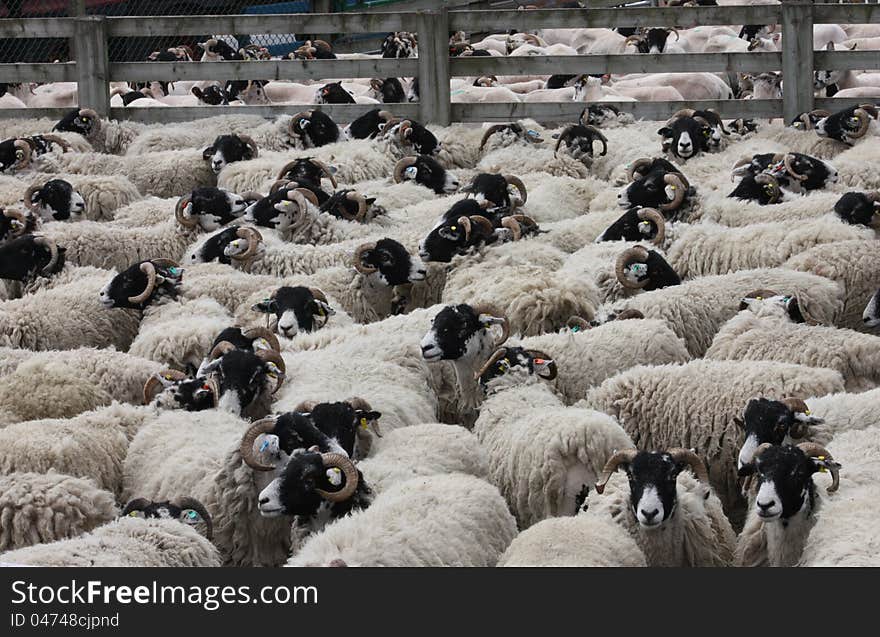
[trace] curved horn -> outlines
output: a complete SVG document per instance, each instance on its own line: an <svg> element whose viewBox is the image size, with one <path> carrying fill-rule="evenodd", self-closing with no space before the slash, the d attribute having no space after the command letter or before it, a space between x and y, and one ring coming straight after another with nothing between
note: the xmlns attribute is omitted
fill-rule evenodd
<svg viewBox="0 0 880 637"><path fill-rule="evenodd" d="M305 400L297 404L292 411L296 413L302 414L306 414L312 412L319 403L319 401L313 400Z"/></svg>
<svg viewBox="0 0 880 637"><path fill-rule="evenodd" d="M406 168L415 165L417 161L417 157L404 157L397 162L394 168L394 179L395 183L401 183L403 180L403 174Z"/></svg>
<svg viewBox="0 0 880 637"><path fill-rule="evenodd" d="M78 117L88 118L93 120L97 122L101 120L98 114L95 110L89 108L85 108L78 111Z"/></svg>
<svg viewBox="0 0 880 637"><path fill-rule="evenodd" d="M668 173L664 175L664 183L673 188L674 192L674 196L672 201L658 206L661 211L669 211L678 209L682 204L688 187L682 179L680 173Z"/></svg>
<svg viewBox="0 0 880 637"><path fill-rule="evenodd" d="M177 382L181 381L187 378L185 374L177 370L169 369L165 369L155 374L151 375L145 383L143 389L143 404L146 405L151 403L159 392L157 390L163 387L163 385L157 376L162 376L167 380Z"/></svg>
<svg viewBox="0 0 880 637"><path fill-rule="evenodd" d="M503 358L507 355L507 348L501 347L503 348L496 349L486 362L475 372L474 376L475 380L479 380L495 363Z"/></svg>
<svg viewBox="0 0 880 637"><path fill-rule="evenodd" d="M457 219L456 223L460 225L464 228L465 236L465 241L469 243L472 230L471 222L469 218L465 216L462 216Z"/></svg>
<svg viewBox="0 0 880 637"><path fill-rule="evenodd" d="M506 129L509 125L501 124L495 124L488 128L484 133L478 150L482 151L486 143L491 136L497 132Z"/></svg>
<svg viewBox="0 0 880 637"><path fill-rule="evenodd" d="M703 460L692 450L684 448L673 448L666 450L675 462L686 462L690 467L696 477L705 484L709 484L709 476L707 468Z"/></svg>
<svg viewBox="0 0 880 637"><path fill-rule="evenodd" d="M358 472L351 460L345 455L338 453L322 453L321 456L323 464L325 468L335 468L341 470L345 477L345 485L341 490L334 492L330 492L320 489L316 489L316 493L326 500L333 503L342 502L350 498L356 492L359 480Z"/></svg>
<svg viewBox="0 0 880 637"><path fill-rule="evenodd" d="M21 227L17 230L13 230L12 236L16 236L24 233L28 227L28 217L23 213L17 210L2 210L2 214L9 219L18 222Z"/></svg>
<svg viewBox="0 0 880 637"><path fill-rule="evenodd" d="M55 241L50 238L42 236L36 236L34 239L34 244L42 246L48 249L50 253L50 259L46 266L41 270L41 274L48 276L57 264L59 259L59 250Z"/></svg>
<svg viewBox="0 0 880 637"><path fill-rule="evenodd" d="M146 261L140 265L140 269L147 277L147 285L143 292L139 295L128 297L128 301L133 304L139 304L144 302L148 299L155 289L157 276L155 267L150 261Z"/></svg>
<svg viewBox="0 0 880 637"><path fill-rule="evenodd" d="M603 146L602 153L601 151L600 156L605 156L607 153L607 145L608 141L606 137L596 127L588 124L585 128L595 135L601 142ZM594 142L591 140L591 144Z"/></svg>
<svg viewBox="0 0 880 637"><path fill-rule="evenodd" d="M353 220L361 222L364 220L367 210L367 204L366 199L362 194L352 191L346 194L346 199L356 202L358 204L358 208L357 212L353 218Z"/></svg>
<svg viewBox="0 0 880 637"><path fill-rule="evenodd" d="M473 230L475 226L479 226L485 236L490 236L494 231L494 227L491 221L487 218L481 215L471 215L467 218L471 228ZM515 220L519 215L513 215Z"/></svg>
<svg viewBox="0 0 880 637"><path fill-rule="evenodd" d="M616 261L615 268L616 277L623 287L634 290L643 288L648 284L649 280L648 278L638 283L634 283L627 278L625 274L625 268L636 262L644 262L649 256L648 250L641 246L634 246L622 252L618 257Z"/></svg>
<svg viewBox="0 0 880 637"><path fill-rule="evenodd" d="M595 486L597 493L602 494L607 484L611 477L616 471L619 465L623 463L630 464L638 453L637 449L627 449L625 450L617 451L606 463L599 477Z"/></svg>
<svg viewBox="0 0 880 637"><path fill-rule="evenodd" d="M241 442L239 451L243 462L255 471L272 471L276 468L271 465L261 464L254 456L253 446L259 435L268 434L274 431L276 420L273 416L256 421L245 433Z"/></svg>
<svg viewBox="0 0 880 637"><path fill-rule="evenodd" d="M299 187L288 191L287 198L297 203L301 211L305 211L307 208L306 202L311 203L318 208L319 204L317 197L314 192L306 188Z"/></svg>
<svg viewBox="0 0 880 637"><path fill-rule="evenodd" d="M861 107L856 109L853 114L859 121L859 127L854 131L849 133L850 136L856 138L861 138L866 134L872 118L864 108Z"/></svg>
<svg viewBox="0 0 880 637"><path fill-rule="evenodd" d="M651 158L641 158L634 161L629 167L627 176L629 182L635 181L637 173L641 178L641 170L646 167L650 166L653 162Z"/></svg>
<svg viewBox="0 0 880 637"><path fill-rule="evenodd" d="M242 335L249 340L253 341L261 338L267 341L271 349L277 352L280 352L280 345L278 339L271 331L264 327L256 327L246 330L242 330Z"/></svg>
<svg viewBox="0 0 880 637"><path fill-rule="evenodd" d="M522 236L522 230L519 223L511 216L507 216L501 219L501 226L510 230L513 235L513 240L516 241L520 240Z"/></svg>
<svg viewBox="0 0 880 637"><path fill-rule="evenodd" d="M178 201L175 208L175 218L181 225L188 229L195 228L198 224L198 220L191 216L185 216L184 209L190 202L190 196L183 196Z"/></svg>
<svg viewBox="0 0 880 637"><path fill-rule="evenodd" d="M121 516L127 516L131 513L137 511L143 512L143 510L153 504L151 500L144 498L135 498L128 502L123 509Z"/></svg>
<svg viewBox="0 0 880 637"><path fill-rule="evenodd" d="M227 353L236 349L235 345L228 341L223 340L217 343L212 349L208 355L208 360L214 360L223 356Z"/></svg>
<svg viewBox="0 0 880 637"><path fill-rule="evenodd" d="M692 117L696 111L693 109L681 109L676 112L667 120L666 124L667 126L671 124L679 118L684 117Z"/></svg>
<svg viewBox="0 0 880 637"><path fill-rule="evenodd" d="M259 151L258 147L256 143L250 136L239 134L238 136L240 140L244 143L251 149L252 153L252 158L257 158L259 155Z"/></svg>
<svg viewBox="0 0 880 637"><path fill-rule="evenodd" d="M337 188L337 181L330 168L327 164L320 160L312 158L310 161L313 165L321 169L321 170L331 182L334 189Z"/></svg>
<svg viewBox="0 0 880 637"><path fill-rule="evenodd" d="M655 245L662 245L665 238L665 218L660 212L653 208L643 208L638 210L637 216L640 220L653 222L657 229L657 232L653 240Z"/></svg>
<svg viewBox="0 0 880 637"><path fill-rule="evenodd" d="M237 261L247 261L254 257L262 240L261 234L253 228L247 227L239 227L236 231L236 236L248 241L248 246L244 253L237 255L232 255L231 258Z"/></svg>
<svg viewBox="0 0 880 637"><path fill-rule="evenodd" d="M508 319L493 308L485 304L479 304L472 307L477 314L486 314L496 319L491 323L501 325L502 332L501 336L496 342L494 346L496 349L502 346L507 340L510 334L510 327Z"/></svg>
<svg viewBox="0 0 880 637"><path fill-rule="evenodd" d="M568 142L572 138L573 134L573 127L569 126L561 133L557 139L556 145L554 149L554 156L555 158L560 147L563 142Z"/></svg>
<svg viewBox="0 0 880 637"><path fill-rule="evenodd" d="M295 188L299 186L298 182L292 181L285 179L279 179L274 182L270 187L269 192L269 196L273 195L279 190L283 188ZM260 196L261 200L263 198L261 194Z"/></svg>
<svg viewBox="0 0 880 637"><path fill-rule="evenodd" d="M362 255L366 252L375 249L377 243L373 242L374 243L366 243L359 246L355 251L353 258L353 265L358 272L367 275L375 273L378 269L378 268L364 264L362 260Z"/></svg>
<svg viewBox="0 0 880 637"><path fill-rule="evenodd" d="M256 356L266 362L270 362L274 364L279 368L281 373L276 377L276 385L272 392L273 395L279 390L284 381L284 378L286 374L286 365L282 357L278 351L261 349L255 352Z"/></svg>
<svg viewBox="0 0 880 637"><path fill-rule="evenodd" d="M25 206L30 210L37 214L38 211L38 207L32 199L35 193L41 190L42 186L34 184L27 188L23 196L23 202Z"/></svg>
<svg viewBox="0 0 880 637"><path fill-rule="evenodd" d="M675 27L672 27L666 31L669 33L670 32L675 34L676 38L676 42L680 40L680 36L679 33Z"/></svg>
<svg viewBox="0 0 880 637"><path fill-rule="evenodd" d="M200 501L191 497L180 497L171 503L185 511L187 509L197 512L205 522L206 526L206 533L205 537L209 540L213 540L213 523L211 515Z"/></svg>
<svg viewBox="0 0 880 637"><path fill-rule="evenodd" d="M67 141L60 137L56 135L46 134L48 135L42 135L42 138L47 141L58 144L62 149L62 153L66 153L72 147Z"/></svg>
<svg viewBox="0 0 880 637"><path fill-rule="evenodd" d="M407 133L411 132L412 125L410 120L403 120L400 124L397 131L398 137L402 142L407 140Z"/></svg>
<svg viewBox="0 0 880 637"><path fill-rule="evenodd" d="M289 171L297 164L297 160L293 160L286 163L280 170L276 178L276 182L278 181L287 179L286 176Z"/></svg>
<svg viewBox="0 0 880 637"><path fill-rule="evenodd" d="M643 313L636 309L628 308L618 313L614 320L620 321L621 320L644 319L645 317Z"/></svg>
<svg viewBox="0 0 880 637"><path fill-rule="evenodd" d="M323 302L328 303L327 297L323 291L318 288L311 288L310 286L309 290L312 294L314 298Z"/></svg>
<svg viewBox="0 0 880 637"><path fill-rule="evenodd" d="M794 157L793 153L787 153L784 157L783 161L786 171L795 179L799 181L803 181L808 179L809 175L803 175L795 171L791 163Z"/></svg>
<svg viewBox="0 0 880 637"><path fill-rule="evenodd" d="M264 198L263 195L255 191L247 191L239 195L247 202L253 202L258 201Z"/></svg>
<svg viewBox="0 0 880 637"><path fill-rule="evenodd" d="M798 443L797 447L802 450L806 456L813 458L818 457L824 459L827 469L832 475L832 483L826 490L829 494L835 492L839 487L839 471L841 467L840 463L835 462L832 456L821 444L811 442Z"/></svg>
<svg viewBox="0 0 880 637"><path fill-rule="evenodd" d="M24 139L16 139L13 143L14 148L15 148L22 153L22 157L18 162L22 167L27 166L30 162L32 153L31 146Z"/></svg>
<svg viewBox="0 0 880 637"><path fill-rule="evenodd" d="M525 204L527 200L527 191L525 186L521 179L516 176L512 175L504 175L504 178L508 185L512 185L520 192L522 204Z"/></svg>
<svg viewBox="0 0 880 637"><path fill-rule="evenodd" d="M625 41L625 45L628 44L632 44L637 45L643 40L643 36L639 34L635 34L626 37Z"/></svg>
<svg viewBox="0 0 880 637"><path fill-rule="evenodd" d="M573 331L583 331L591 329L592 327L588 321L581 317L576 315L572 315L566 322L566 327Z"/></svg>
<svg viewBox="0 0 880 637"><path fill-rule="evenodd" d="M797 413L803 413L809 416L810 411L804 400L796 397L786 397L778 401L787 406L790 411Z"/></svg>
<svg viewBox="0 0 880 637"><path fill-rule="evenodd" d="M548 372L548 376L539 376L544 379L550 381L554 380L558 375L558 368L555 362L551 356L540 350L526 349L525 351L533 357L533 359L542 359L549 361Z"/></svg>

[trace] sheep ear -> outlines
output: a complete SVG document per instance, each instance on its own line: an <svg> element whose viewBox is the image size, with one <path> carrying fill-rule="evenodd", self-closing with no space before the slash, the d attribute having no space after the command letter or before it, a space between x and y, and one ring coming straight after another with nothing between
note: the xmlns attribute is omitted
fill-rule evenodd
<svg viewBox="0 0 880 637"><path fill-rule="evenodd" d="M805 323L806 321L798 302L797 298L792 296L786 305L789 316L794 323Z"/></svg>
<svg viewBox="0 0 880 637"><path fill-rule="evenodd" d="M202 156L204 160L206 160L210 159L214 152L214 151L213 147L208 147L203 150L203 152Z"/></svg>
<svg viewBox="0 0 880 637"><path fill-rule="evenodd" d="M277 310L277 301L274 299L266 299L253 305L251 309L255 311L267 314L271 313L275 313Z"/></svg>
<svg viewBox="0 0 880 637"><path fill-rule="evenodd" d="M445 239L453 241L457 241L461 237L463 232L463 228L455 225L447 227L441 227L438 231L439 236Z"/></svg>
<svg viewBox="0 0 880 637"><path fill-rule="evenodd" d="M312 315L323 316L331 316L336 314L336 312L332 307L320 300L315 299L310 302L310 307Z"/></svg>
<svg viewBox="0 0 880 637"><path fill-rule="evenodd" d="M656 133L662 137L672 137L673 133L672 129L668 127L661 127Z"/></svg>

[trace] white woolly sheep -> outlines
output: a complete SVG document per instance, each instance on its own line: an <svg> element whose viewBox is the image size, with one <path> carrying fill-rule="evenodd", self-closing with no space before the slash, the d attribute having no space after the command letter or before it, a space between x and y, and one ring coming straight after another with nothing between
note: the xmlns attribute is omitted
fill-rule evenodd
<svg viewBox="0 0 880 637"><path fill-rule="evenodd" d="M324 531L314 535L288 560L287 566L327 566L343 563L350 566L494 566L516 534L516 525L497 489L479 478L463 474L448 474L416 478L397 484L378 496L369 508L354 513L327 526Z"/></svg>
<svg viewBox="0 0 880 637"><path fill-rule="evenodd" d="M695 448L706 461L711 482L735 526L742 517L743 504L737 482L737 459L743 439L742 430L732 423L748 400L758 396L816 396L841 391L844 385L842 377L835 371L767 361L709 361L699 360L681 365L639 366L614 376L590 391L582 405L613 415L641 450L675 447Z"/></svg>
<svg viewBox="0 0 880 637"><path fill-rule="evenodd" d="M216 567L222 565L216 548L193 528L176 520L162 519L141 519L126 517L100 527L89 533L80 537L47 544L24 548L0 554L0 561L10 564L40 566L96 567Z"/></svg>
<svg viewBox="0 0 880 637"><path fill-rule="evenodd" d="M0 551L4 551L76 537L114 519L118 513L113 494L96 487L93 481L69 476L51 470L45 474L15 472L0 476L0 519L4 520L0 528Z"/></svg>
<svg viewBox="0 0 880 637"><path fill-rule="evenodd" d="M617 566L632 567L646 566L645 555L630 535L621 532L620 527L608 516L580 514L572 517L549 518L534 524L517 535L497 563L498 567L613 567Z"/></svg>

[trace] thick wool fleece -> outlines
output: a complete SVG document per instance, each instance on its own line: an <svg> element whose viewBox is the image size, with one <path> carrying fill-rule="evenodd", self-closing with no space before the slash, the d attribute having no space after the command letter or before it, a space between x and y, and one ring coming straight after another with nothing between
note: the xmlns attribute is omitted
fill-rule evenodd
<svg viewBox="0 0 880 637"><path fill-rule="evenodd" d="M93 479L99 487L118 494L122 486L122 471L130 440L151 414L146 408L115 403L109 406L68 419L50 419L15 423L0 429L0 473L23 472L43 473L51 469L76 477Z"/></svg>
<svg viewBox="0 0 880 637"><path fill-rule="evenodd" d="M847 391L854 392L872 389L880 385L880 337L863 334L848 329L792 323L787 318L759 317L748 310L741 312L722 327L705 356L706 359L725 360L770 360L838 370L843 377Z"/></svg>
<svg viewBox="0 0 880 637"><path fill-rule="evenodd" d="M559 374L552 384L561 395L566 404L572 404L584 398L588 390L618 373L639 365L661 365L669 363L684 363L691 360L683 340L677 336L663 320L633 320L611 321L596 328L576 332L566 329L556 334L545 334L524 339L519 343L523 348L540 350L550 356L557 364Z"/></svg>
<svg viewBox="0 0 880 637"><path fill-rule="evenodd" d="M587 515L596 515L610 518L619 525L619 532L629 534L640 547L649 566L676 566L680 567L727 566L732 562L736 536L730 523L723 513L721 502L709 486L696 479L690 471L680 473L677 484L677 505L671 516L656 529L643 529L636 518L630 502L630 490L625 476L619 474L612 477L603 494L592 493L589 498Z"/></svg>
<svg viewBox="0 0 880 637"><path fill-rule="evenodd" d="M98 488L92 480L77 478L51 471L45 474L13 472L0 477L0 552L75 537L113 520L118 514L113 494Z"/></svg>
<svg viewBox="0 0 880 637"><path fill-rule="evenodd" d="M832 394L808 399L807 403L813 415L824 420L823 424L815 426L809 438L824 445L840 434L853 430L861 430L880 426L880 388L859 393L844 393Z"/></svg>
<svg viewBox="0 0 880 637"><path fill-rule="evenodd" d="M820 323L830 325L841 312L843 292L839 285L822 277L785 269L760 269L742 271L724 275L702 277L685 282L680 285L643 293L610 305L616 310L633 309L641 311L646 318L664 318L676 334L684 339L691 355L695 357L703 357L720 327L737 313L742 297L757 289L771 289L783 294L796 295L802 304L800 308Z"/></svg>
<svg viewBox="0 0 880 637"><path fill-rule="evenodd" d="M463 473L486 479L488 474L488 457L486 451L473 434L461 426L430 423L400 428L373 440L373 446L369 457L358 465L371 489L378 493L382 493L394 485L412 478L438 474Z"/></svg>
<svg viewBox="0 0 880 637"><path fill-rule="evenodd" d="M744 503L738 487L736 460L743 438L742 430L734 424L734 417L740 417L748 400L755 397L812 396L841 391L844 385L841 375L836 371L775 362L757 361L716 361L698 360L682 365L640 366L621 373L588 392L585 405L615 416L640 450L654 450L675 447L693 448L706 461L712 485L734 522L744 514Z"/></svg>
<svg viewBox="0 0 880 637"><path fill-rule="evenodd" d="M308 539L299 551L288 560L287 566L326 566L338 558L351 566L494 566L516 534L516 525L497 489L485 481L470 475L454 473L415 478L398 484L379 495L370 507L338 520Z"/></svg>
<svg viewBox="0 0 880 637"><path fill-rule="evenodd" d="M0 563L41 566L110 567L212 567L221 566L217 549L193 528L175 520L157 519L140 519L126 517L102 526L83 536L53 543L25 548L0 554Z"/></svg>
<svg viewBox="0 0 880 637"><path fill-rule="evenodd" d="M644 553L631 536L625 532L608 516L584 514L571 517L549 518L538 523L521 532L513 541L498 562L498 567L638 567L647 565Z"/></svg>
<svg viewBox="0 0 880 637"><path fill-rule="evenodd" d="M525 528L548 517L570 515L576 513L577 499L584 487L594 484L604 465L615 451L632 445L630 438L613 418L596 411L563 407L542 380L499 391L485 399L473 431L489 453L489 480L497 486L517 518L520 528Z"/></svg>

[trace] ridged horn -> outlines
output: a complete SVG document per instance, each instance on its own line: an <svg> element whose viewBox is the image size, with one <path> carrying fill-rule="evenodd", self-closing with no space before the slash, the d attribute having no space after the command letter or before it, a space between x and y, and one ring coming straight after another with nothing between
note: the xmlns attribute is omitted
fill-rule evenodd
<svg viewBox="0 0 880 637"><path fill-rule="evenodd" d="M527 200L527 192L526 188L524 184L520 178L514 175L504 175L504 178L508 185L512 185L520 192L522 204L525 204Z"/></svg>
<svg viewBox="0 0 880 637"><path fill-rule="evenodd" d="M657 229L657 233L653 239L653 243L658 246L662 244L665 238L665 217L657 210L653 208L642 208L637 211L637 216L639 220L653 222Z"/></svg>
<svg viewBox="0 0 880 637"><path fill-rule="evenodd" d="M672 201L658 206L661 211L668 211L677 210L682 204L688 188L685 182L681 177L679 173L668 173L664 175L664 183L672 187L675 191Z"/></svg>
<svg viewBox="0 0 880 637"><path fill-rule="evenodd" d="M254 457L254 452L253 447L255 442L260 435L268 434L275 430L276 419L273 417L260 419L252 425L245 433L240 444L240 454L243 462L249 467L256 471L266 472L275 470L275 466L263 464Z"/></svg>
<svg viewBox="0 0 880 637"><path fill-rule="evenodd" d="M179 224L188 229L194 229L198 224L198 220L192 216L185 216L184 209L190 202L190 196L188 195L180 198L177 203L175 209L175 218Z"/></svg>
<svg viewBox="0 0 880 637"><path fill-rule="evenodd" d="M167 368L150 376L145 383L143 389L143 404L147 405L151 403L159 392L158 389L164 387L158 377L161 376L171 381L178 382L188 378L185 374L177 370Z"/></svg>
<svg viewBox="0 0 880 637"><path fill-rule="evenodd" d="M263 239L261 234L253 228L249 227L239 227L236 231L236 236L248 241L248 246L244 253L230 256L232 259L238 261L247 261L254 257Z"/></svg>
<svg viewBox="0 0 880 637"><path fill-rule="evenodd" d="M641 246L634 246L623 251L618 257L616 261L615 268L616 277L623 287L634 290L643 288L648 284L649 280L648 278L635 284L626 277L625 272L626 267L637 262L645 262L649 255L648 250Z"/></svg>
<svg viewBox="0 0 880 637"><path fill-rule="evenodd" d="M171 503L183 510L192 510L198 513L206 525L206 539L213 540L213 523L211 515L200 501L191 497L179 497Z"/></svg>
<svg viewBox="0 0 880 637"><path fill-rule="evenodd" d="M353 265L358 272L367 275L375 273L378 269L376 267L365 265L362 260L362 255L367 251L375 249L376 243L369 243L361 244L355 251L353 258Z"/></svg>
<svg viewBox="0 0 880 637"><path fill-rule="evenodd" d="M611 477L616 471L619 465L625 463L629 465L638 453L637 449L625 449L627 450L616 451L606 463L596 483L595 487L598 494L602 494L607 484Z"/></svg>
<svg viewBox="0 0 880 637"><path fill-rule="evenodd" d="M347 500L356 492L359 480L358 472L351 460L345 455L338 453L322 453L321 456L324 467L328 469L333 468L340 469L345 477L345 486L340 490L335 492L331 492L320 489L316 489L316 493L329 502L337 503Z"/></svg>
<svg viewBox="0 0 880 637"><path fill-rule="evenodd" d="M401 183L403 180L403 174L407 167L414 166L418 158L414 157L404 157L398 161L395 165L393 174L395 183Z"/></svg>
<svg viewBox="0 0 880 637"><path fill-rule="evenodd" d="M139 304L145 302L155 290L157 275L155 267L150 261L146 261L140 265L140 269L147 277L147 284L143 292L135 296L128 297L128 301L133 304Z"/></svg>
<svg viewBox="0 0 880 637"><path fill-rule="evenodd" d="M703 460L692 450L678 447L668 449L667 452L677 462L686 462L691 468L694 474L698 479L706 484L709 484L709 476L707 468Z"/></svg>
<svg viewBox="0 0 880 637"><path fill-rule="evenodd" d="M822 445L812 442L797 443L797 447L809 457L814 458L819 457L825 459L826 467L832 476L832 483L826 490L829 494L838 490L839 486L839 471L841 467L840 463L835 462L832 456Z"/></svg>
<svg viewBox="0 0 880 637"><path fill-rule="evenodd" d="M548 371L548 375L544 376L538 375L545 380L552 381L558 376L558 368L555 362L551 356L540 350L526 349L525 351L531 355L535 359L543 359L549 362Z"/></svg>

